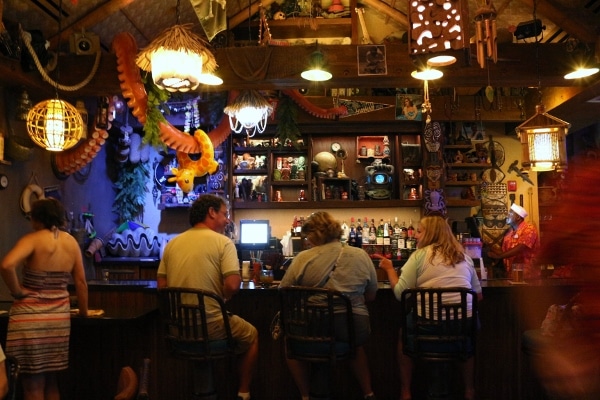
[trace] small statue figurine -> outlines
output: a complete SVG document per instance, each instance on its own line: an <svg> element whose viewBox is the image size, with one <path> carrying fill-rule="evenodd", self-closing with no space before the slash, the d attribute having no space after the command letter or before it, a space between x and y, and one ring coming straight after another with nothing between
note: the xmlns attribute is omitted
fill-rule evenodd
<svg viewBox="0 0 600 400"><path fill-rule="evenodd" d="M464 161L464 157L463 153L459 150L455 156L454 159L455 163L462 163Z"/></svg>
<svg viewBox="0 0 600 400"><path fill-rule="evenodd" d="M383 154L387 156L389 156L391 152L390 149L388 136L384 136L383 141L384 148L383 149Z"/></svg>

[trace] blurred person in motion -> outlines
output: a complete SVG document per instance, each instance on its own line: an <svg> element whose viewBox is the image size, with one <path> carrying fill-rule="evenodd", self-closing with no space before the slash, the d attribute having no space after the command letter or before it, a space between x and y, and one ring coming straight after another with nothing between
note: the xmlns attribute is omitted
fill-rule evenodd
<svg viewBox="0 0 600 400"><path fill-rule="evenodd" d="M506 221L510 227L506 232L503 238L501 249L493 249L488 252L488 257L495 259L503 259L505 271L507 276L511 276L513 266L518 263L523 264L523 272L524 278L540 278L540 268L536 269L533 261L539 247L538 232L536 227L531 223L525 220L528 215L527 211L522 207L513 202L510 208Z"/></svg>
<svg viewBox="0 0 600 400"><path fill-rule="evenodd" d="M302 231L312 248L302 251L295 257L282 279L280 287L297 286L322 287L339 291L351 298L356 335L356 357L349 361L354 374L359 383L365 399L375 400L375 396L371 386L371 377L366 353L363 346L370 334L370 318L365 302L373 301L376 297L377 279L375 268L368 254L362 249L342 245L341 240L343 231L339 222L326 212L316 212L309 217L302 226ZM309 364L298 360L288 359L286 360L303 400L308 400L310 391ZM336 325L336 332L342 332L341 340L345 340L345 326L341 323Z"/></svg>
<svg viewBox="0 0 600 400"><path fill-rule="evenodd" d="M230 221L227 203L220 197L209 194L201 195L192 205L189 214L190 228L169 241L166 246L157 273L157 288L172 287L180 287L202 289L218 294L227 301L240 290L241 279L239 271L240 266L235 245L231 239L223 234ZM258 333L255 327L237 315L230 315L229 320L233 337L236 341L236 352L239 356L238 364L239 380L238 400L250 400L250 385L258 357ZM217 330L211 333L217 336L222 335L224 327L221 323Z"/></svg>
<svg viewBox="0 0 600 400"><path fill-rule="evenodd" d="M473 264L473 260L465 253L463 246L459 243L445 219L440 216L428 216L421 219L419 226L416 231L417 249L409 258L403 266L399 277L390 260L380 256L379 267L385 271L396 299L400 301L402 293L405 289L420 287L461 287L474 290L478 295L478 299L482 300L482 289ZM411 358L404 354L401 331L398 340L397 354L400 369L401 399L407 400L412 398L411 389L413 362ZM474 380L474 356L463 362L463 375L465 390L465 399L473 400L475 395Z"/></svg>
<svg viewBox="0 0 600 400"><path fill-rule="evenodd" d="M80 316L86 317L88 312L88 293L81 252L78 242L68 233L62 230L65 222L65 210L58 200L51 198L45 198L33 202L31 209L31 223L34 231L22 237L2 260L0 272L14 300L10 310L6 343L6 352L16 357L20 365L20 376L23 386L25 400L33 400L46 399L55 400L60 398L57 373L68 368L71 319L69 294L67 287L71 277L75 286ZM21 284L15 270L23 264L23 278Z"/></svg>
<svg viewBox="0 0 600 400"><path fill-rule="evenodd" d="M551 211L553 218L544 226L544 237L536 260L541 264L552 264L556 267L570 265L574 275L581 284L579 292L565 308L564 326L552 335L540 334L540 330L528 331L524 334L524 350L530 354L533 367L548 395L554 399L584 400L600 399L600 243L597 236L600 231L600 206L597 189L600 185L600 160L589 158L575 157L570 162L560 200ZM529 321L537 321L541 317L524 305L522 309ZM552 290L559 292L561 287L552 286L547 289Z"/></svg>

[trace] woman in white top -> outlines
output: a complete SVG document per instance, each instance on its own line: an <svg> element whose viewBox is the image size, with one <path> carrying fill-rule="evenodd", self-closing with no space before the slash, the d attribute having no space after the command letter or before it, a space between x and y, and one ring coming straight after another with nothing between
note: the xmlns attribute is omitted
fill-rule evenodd
<svg viewBox="0 0 600 400"><path fill-rule="evenodd" d="M456 239L445 219L439 216L429 216L422 219L416 232L417 244L417 249L406 262L399 278L390 260L380 257L379 267L386 271L391 286L396 298L400 300L402 292L406 289L418 287L462 287L475 290L480 300L482 290L471 258L465 254L463 246ZM411 399L410 389L412 376L412 360L403 353L402 338L400 333L398 344L398 353L400 369L401 387L401 399ZM474 358L470 357L464 364L465 399L472 399L474 395L474 385L473 378Z"/></svg>

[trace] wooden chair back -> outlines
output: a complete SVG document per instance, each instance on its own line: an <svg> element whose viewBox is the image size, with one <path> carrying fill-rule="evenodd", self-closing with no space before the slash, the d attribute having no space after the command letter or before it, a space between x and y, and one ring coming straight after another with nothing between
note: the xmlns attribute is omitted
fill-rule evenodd
<svg viewBox="0 0 600 400"><path fill-rule="evenodd" d="M432 361L465 360L474 355L478 322L478 311L477 294L470 289L454 287L452 288L420 288L408 289L403 292L401 298L401 305L403 320L402 336L404 353L413 358Z"/></svg>
<svg viewBox="0 0 600 400"><path fill-rule="evenodd" d="M190 360L205 361L234 356L235 343L232 335L227 311L223 299L216 294L205 290L179 287L159 288L159 305L164 332L164 336L170 348L171 353L177 357ZM223 338L216 339L209 337L209 328L207 317L215 318L222 321L225 333ZM214 310L216 306L219 315L210 315L210 310Z"/></svg>
<svg viewBox="0 0 600 400"><path fill-rule="evenodd" d="M286 354L288 358L312 362L327 362L334 365L337 360L353 358L355 354L355 334L351 300L339 291L322 288L293 286L279 289L282 332L285 338ZM343 324L336 324L335 316L343 319ZM340 334L347 336L346 340L339 340ZM341 327L346 332L338 332Z"/></svg>

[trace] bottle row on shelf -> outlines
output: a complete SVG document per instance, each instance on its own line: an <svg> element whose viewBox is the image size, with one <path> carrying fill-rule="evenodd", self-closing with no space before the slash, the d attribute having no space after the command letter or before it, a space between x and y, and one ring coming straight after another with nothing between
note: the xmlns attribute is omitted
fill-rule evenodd
<svg viewBox="0 0 600 400"><path fill-rule="evenodd" d="M404 221L401 226L395 216L393 225L391 219L386 222L381 218L379 224L375 226L375 220L366 218L360 218L355 222L355 218L351 218L349 226L344 220L342 226L342 243L350 246L363 248L370 255L382 255L391 259L407 259L417 246L416 231L410 219L408 227ZM297 237L302 236L302 227L304 223L304 216L294 218L291 228L291 233L292 237Z"/></svg>

